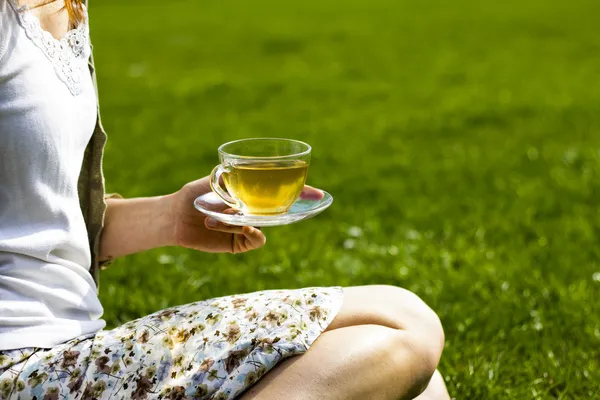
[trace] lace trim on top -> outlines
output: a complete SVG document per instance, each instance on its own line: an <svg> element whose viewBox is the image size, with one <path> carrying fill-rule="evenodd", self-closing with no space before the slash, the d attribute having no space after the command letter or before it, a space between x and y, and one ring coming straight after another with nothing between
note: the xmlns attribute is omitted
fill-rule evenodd
<svg viewBox="0 0 600 400"><path fill-rule="evenodd" d="M13 5L18 15L21 24L27 36L36 46L40 48L53 65L59 79L64 82L73 95L78 95L82 89L81 79L84 73L90 73L87 69L87 61L91 54L87 9L83 5L84 11L84 21L75 28L67 32L63 38L59 40L55 38L41 27L39 19L30 13L29 9L26 5L19 7L16 0L9 0Z"/></svg>

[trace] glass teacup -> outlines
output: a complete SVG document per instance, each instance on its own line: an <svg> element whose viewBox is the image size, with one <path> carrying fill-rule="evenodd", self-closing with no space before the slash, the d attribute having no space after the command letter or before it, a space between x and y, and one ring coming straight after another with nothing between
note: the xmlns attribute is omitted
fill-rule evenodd
<svg viewBox="0 0 600 400"><path fill-rule="evenodd" d="M263 215L273 215L286 213L298 198L306 181L311 154L311 147L307 144L293 139L263 138L237 140L221 145L218 150L221 163L214 168L210 177L210 184L213 191L229 206L246 214ZM226 189L220 185L221 177Z"/></svg>

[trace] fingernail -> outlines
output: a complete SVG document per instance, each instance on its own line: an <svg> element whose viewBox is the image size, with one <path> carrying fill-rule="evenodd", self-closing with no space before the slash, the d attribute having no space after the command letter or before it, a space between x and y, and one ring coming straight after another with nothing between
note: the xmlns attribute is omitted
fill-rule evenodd
<svg viewBox="0 0 600 400"><path fill-rule="evenodd" d="M217 222L216 220L211 218L207 218L206 221L206 225L211 228L213 228L217 226Z"/></svg>

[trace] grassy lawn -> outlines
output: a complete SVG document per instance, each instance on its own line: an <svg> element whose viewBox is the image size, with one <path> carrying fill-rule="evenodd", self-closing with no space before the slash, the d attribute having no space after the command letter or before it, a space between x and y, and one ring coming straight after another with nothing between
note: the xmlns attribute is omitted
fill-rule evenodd
<svg viewBox="0 0 600 400"><path fill-rule="evenodd" d="M600 397L600 87L600 3L596 0L479 2L471 0L440 1L376 0L232 1L132 1L92 0L91 13L104 123L110 135L104 166L109 190L131 197L164 194L207 174L217 162L216 146L226 141L253 136L293 137L312 143L314 151L308 182L332 192L336 203L318 218L287 227L266 229L268 246L243 256L201 254L176 248L161 249L121 259L102 275L101 294L109 327L168 306L216 296L271 288L382 283L402 286L416 292L439 313L446 329L447 347L440 367L456 399L591 399Z"/></svg>

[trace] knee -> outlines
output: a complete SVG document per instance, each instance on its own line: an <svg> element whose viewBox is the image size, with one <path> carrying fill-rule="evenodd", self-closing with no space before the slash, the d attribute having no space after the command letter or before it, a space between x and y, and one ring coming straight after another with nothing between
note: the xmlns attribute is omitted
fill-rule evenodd
<svg viewBox="0 0 600 400"><path fill-rule="evenodd" d="M402 378L407 383L405 394L401 399L413 399L417 397L427 389L436 372L439 360L439 355L424 341L413 333L402 331L398 331L398 335L394 341L394 351L390 352L389 356L396 371ZM410 366L407 370L407 365Z"/></svg>
<svg viewBox="0 0 600 400"><path fill-rule="evenodd" d="M393 397L402 400L415 398L425 391L433 378L439 361L439 354L433 350L431 344L420 335L414 331L383 328L386 329L379 339L370 356L382 366L386 366L386 370L382 368L378 372L385 371L386 382L400 381L399 386L394 388Z"/></svg>
<svg viewBox="0 0 600 400"><path fill-rule="evenodd" d="M396 328L406 332L406 336L410 343L408 343L414 350L418 352L433 374L438 364L443 350L445 337L441 321L435 312L420 298L415 294L407 290L398 287L385 285L373 286L373 291L378 294L381 298L382 307L385 307L385 313L391 318L395 319Z"/></svg>

